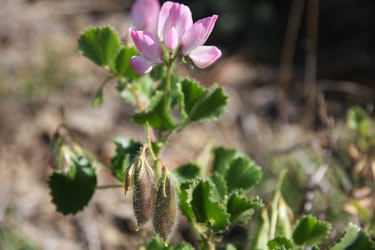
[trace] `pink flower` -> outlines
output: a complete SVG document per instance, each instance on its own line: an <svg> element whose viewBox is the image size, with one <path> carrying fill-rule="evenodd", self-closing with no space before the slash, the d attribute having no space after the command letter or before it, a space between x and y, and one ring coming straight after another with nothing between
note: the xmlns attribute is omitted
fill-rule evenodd
<svg viewBox="0 0 375 250"><path fill-rule="evenodd" d="M163 62L163 48L159 42L150 32L146 31L138 31L131 27L130 32L131 36L137 49L141 56L133 56L130 61L130 64L134 71L140 74L144 74L149 73L156 64Z"/></svg>
<svg viewBox="0 0 375 250"><path fill-rule="evenodd" d="M131 10L131 18L134 25L136 29L141 30L145 30L151 33L156 34L159 13L160 9L160 5L158 0L137 0L134 4Z"/></svg>
<svg viewBox="0 0 375 250"><path fill-rule="evenodd" d="M192 15L190 9L186 6L182 4L175 3L168 1L162 5L159 15L158 28L158 33L159 39L165 43L167 49L172 50L176 48L181 42L183 36L186 30L193 24Z"/></svg>
<svg viewBox="0 0 375 250"><path fill-rule="evenodd" d="M185 32L182 38L182 51L184 55L188 55L192 60L197 67L201 68L205 68L213 64L216 60L220 58L222 54L220 50L214 46L202 46L207 40L212 31L218 16L214 14L212 17L208 17L197 21Z"/></svg>

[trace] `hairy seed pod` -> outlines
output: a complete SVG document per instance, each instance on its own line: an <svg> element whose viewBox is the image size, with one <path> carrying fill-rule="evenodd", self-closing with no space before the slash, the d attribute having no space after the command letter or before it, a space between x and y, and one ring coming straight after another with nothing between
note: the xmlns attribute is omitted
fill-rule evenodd
<svg viewBox="0 0 375 250"><path fill-rule="evenodd" d="M155 232L167 243L169 237L175 228L177 215L177 199L176 188L173 181L169 175L166 175L166 172L164 172L159 182L156 193L153 216L153 224Z"/></svg>
<svg viewBox="0 0 375 250"><path fill-rule="evenodd" d="M152 214L154 198L154 189L152 181L153 173L151 168L146 164L144 159L138 159L136 163L133 166L132 178L133 194L133 206L134 212L137 222L137 230L145 224L150 218Z"/></svg>

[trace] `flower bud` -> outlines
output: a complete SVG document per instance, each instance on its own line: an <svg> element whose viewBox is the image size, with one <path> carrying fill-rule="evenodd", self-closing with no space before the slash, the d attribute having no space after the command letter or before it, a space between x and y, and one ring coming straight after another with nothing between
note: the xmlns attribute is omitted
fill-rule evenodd
<svg viewBox="0 0 375 250"><path fill-rule="evenodd" d="M165 170L163 170L163 174L159 182L156 193L153 216L153 224L155 232L166 242L173 231L175 227L176 223L177 213L177 199L176 188L172 179L171 176L167 175Z"/></svg>
<svg viewBox="0 0 375 250"><path fill-rule="evenodd" d="M152 214L152 211L154 199L154 189L152 181L152 175L153 177L152 169L145 163L145 159L139 159L134 163L133 168L132 176L133 198L133 206L134 212L137 222L137 229L143 226L148 221Z"/></svg>

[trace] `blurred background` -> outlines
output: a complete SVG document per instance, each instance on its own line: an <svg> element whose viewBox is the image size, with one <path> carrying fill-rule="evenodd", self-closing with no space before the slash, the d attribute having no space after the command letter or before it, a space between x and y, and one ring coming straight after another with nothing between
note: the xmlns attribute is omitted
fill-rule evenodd
<svg viewBox="0 0 375 250"><path fill-rule="evenodd" d="M333 0L329 1L309 0L192 0L183 2L191 8L195 20L214 14L220 15L215 28L206 44L218 46L223 52L223 58L207 70L197 70L181 64L176 68L180 74L199 79L206 87L216 82L224 87L229 97L228 110L218 122L192 125L176 136L164 154L171 168L191 160L202 160L212 145L236 147L253 158L264 170L264 179L254 192L268 203L272 198L278 176L282 169L289 170L282 188L284 198L294 219L305 213L312 213L320 219L328 220L334 224L330 239L335 240L349 222L360 224L374 234L374 219L375 137L374 133L375 75L375 2L371 0ZM115 146L111 139L118 135L144 140L144 130L130 123L133 108L122 101L114 84L106 88L104 105L99 109L92 109L89 103L107 74L77 52L77 39L85 27L111 24L125 41L129 41L127 31L131 24L129 13L133 0L0 0L0 249L44 249L48 250L79 249L134 249L153 234L151 224L142 232L134 232L135 225L130 198L123 196L122 190L97 190L87 209L74 216L64 216L54 210L46 181L52 170L48 161L52 134L61 122L59 107L64 107L66 119L74 134L86 148L105 161L111 159ZM108 170L99 168L97 172L100 185L117 183ZM176 243L191 232L182 220L173 239ZM251 234L237 227L228 237L240 237L251 240Z"/></svg>

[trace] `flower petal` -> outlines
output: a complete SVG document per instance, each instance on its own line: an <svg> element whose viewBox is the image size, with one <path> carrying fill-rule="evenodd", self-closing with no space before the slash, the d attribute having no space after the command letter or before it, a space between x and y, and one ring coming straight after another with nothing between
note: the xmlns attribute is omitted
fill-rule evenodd
<svg viewBox="0 0 375 250"><path fill-rule="evenodd" d="M131 28L130 31L131 36L137 49L142 56L146 59L150 61L155 64L161 62L162 62L163 56L163 49L161 45L151 33L146 31L137 31L133 28Z"/></svg>
<svg viewBox="0 0 375 250"><path fill-rule="evenodd" d="M159 15L158 28L158 36L161 41L165 41L167 34L172 27L175 27L178 35L179 44L183 35L188 28L193 24L191 11L186 5L175 3L168 1L162 5Z"/></svg>
<svg viewBox="0 0 375 250"><path fill-rule="evenodd" d="M159 13L160 9L160 5L158 0L137 0L134 4L131 10L131 19L136 29L149 31L151 33L155 34L156 32Z"/></svg>
<svg viewBox="0 0 375 250"><path fill-rule="evenodd" d="M197 67L201 68L205 68L209 66L215 62L216 60L220 58L222 54L220 50L217 47L213 46L199 46L199 47L192 51L189 55L189 56Z"/></svg>
<svg viewBox="0 0 375 250"><path fill-rule="evenodd" d="M212 31L218 17L217 15L213 15L212 17L206 17L208 18L201 19L194 23L185 33L182 38L182 50L184 55L187 55L192 51L198 47L204 44L207 40Z"/></svg>
<svg viewBox="0 0 375 250"><path fill-rule="evenodd" d="M176 30L175 27L172 27L167 34L165 38L165 45L168 50L173 50L177 47L178 43L178 35Z"/></svg>
<svg viewBox="0 0 375 250"><path fill-rule="evenodd" d="M152 70L153 64L152 62L146 59L142 56L133 56L130 60L130 64L133 70L138 73L143 75L148 73Z"/></svg>

